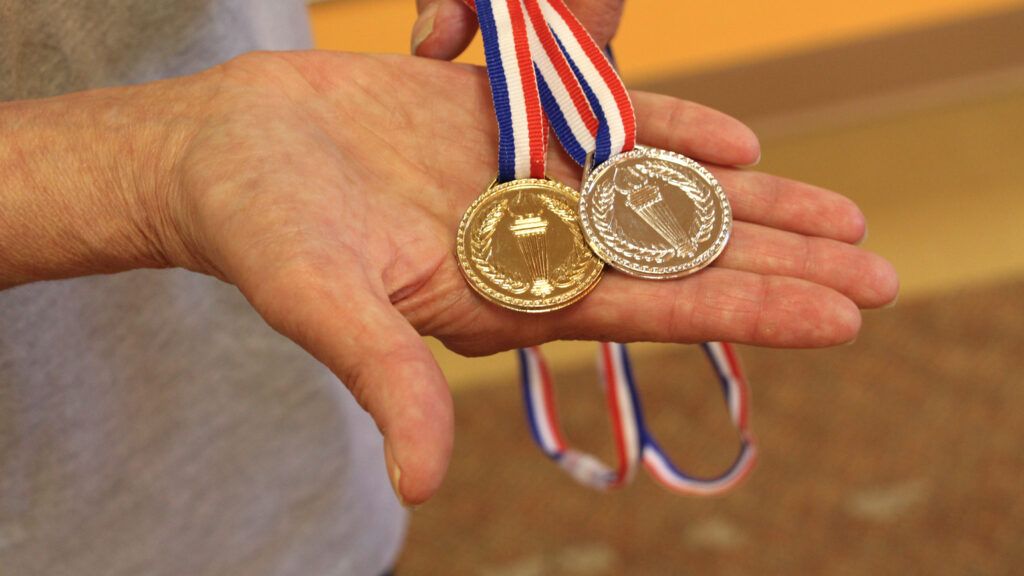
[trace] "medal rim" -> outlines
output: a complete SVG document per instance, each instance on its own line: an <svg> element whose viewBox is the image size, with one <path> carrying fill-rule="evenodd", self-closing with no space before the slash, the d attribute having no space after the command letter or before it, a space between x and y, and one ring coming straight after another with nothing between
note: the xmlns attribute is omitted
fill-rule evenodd
<svg viewBox="0 0 1024 576"><path fill-rule="evenodd" d="M574 293L568 293L564 300L559 299L552 303L530 305L521 303L530 301L516 297L512 297L490 287L485 279L481 278L466 253L465 240L474 216L495 197L518 188L538 188L567 196L567 203L571 209L578 209L580 194L569 186L553 179L530 179L520 179L498 184L493 184L483 193L473 201L463 214L456 236L456 252L462 274L471 288L490 302L511 310L527 313L545 313L568 307L589 295L600 282L604 275L604 262L589 249L585 234L580 230L585 251L599 266L592 280ZM579 226L579 213L576 212L577 220L576 225Z"/></svg>
<svg viewBox="0 0 1024 576"><path fill-rule="evenodd" d="M645 146L636 146L633 150L614 156L588 173L579 196L579 218L584 237L590 247L601 260L615 269L632 276L652 280L669 280L688 276L700 271L712 264L723 252L731 236L733 220L731 206L718 180L703 166L695 160L679 153ZM711 185L713 192L720 201L722 208L722 230L709 248L702 252L699 257L682 264L657 268L650 266L637 264L619 255L604 244L593 226L587 207L587 201L593 195L597 180L616 164L632 159L643 158L666 160L666 156L669 162L678 162L695 171Z"/></svg>

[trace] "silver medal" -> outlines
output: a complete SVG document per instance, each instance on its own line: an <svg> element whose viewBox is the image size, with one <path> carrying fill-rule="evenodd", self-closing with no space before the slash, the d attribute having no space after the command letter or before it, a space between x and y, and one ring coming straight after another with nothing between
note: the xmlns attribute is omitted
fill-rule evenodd
<svg viewBox="0 0 1024 576"><path fill-rule="evenodd" d="M675 278L693 273L708 265L721 254L728 240L732 223L732 214L728 200L714 176L694 160L680 154L647 147L638 147L633 150L613 157L585 175L580 200L580 222L588 244L601 259L620 271L635 276L652 279Z"/></svg>

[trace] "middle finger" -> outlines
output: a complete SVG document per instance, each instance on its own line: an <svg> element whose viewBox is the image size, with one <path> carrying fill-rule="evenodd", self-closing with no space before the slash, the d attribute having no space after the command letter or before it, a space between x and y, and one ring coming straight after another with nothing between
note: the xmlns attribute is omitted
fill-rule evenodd
<svg viewBox="0 0 1024 576"><path fill-rule="evenodd" d="M857 243L863 238L865 230L865 216L853 201L835 192L805 183L758 172L713 166L709 168L719 181L729 200L736 219L791 232L849 243Z"/></svg>
<svg viewBox="0 0 1024 576"><path fill-rule="evenodd" d="M804 235L738 220L734 225L729 243L714 265L720 267L766 275L793 277L829 287L843 294L862 308L875 308L889 303L897 296L898 282L895 271L889 262L876 254L837 240Z"/></svg>

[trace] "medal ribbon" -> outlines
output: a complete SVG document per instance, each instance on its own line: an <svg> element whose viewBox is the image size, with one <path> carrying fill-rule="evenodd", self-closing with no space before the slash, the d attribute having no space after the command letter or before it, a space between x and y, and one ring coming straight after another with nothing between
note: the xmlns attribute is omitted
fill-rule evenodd
<svg viewBox="0 0 1024 576"><path fill-rule="evenodd" d="M531 43L540 45L550 66L535 54L542 102L561 143L578 163L585 166L588 154L593 153L593 165L599 165L612 156L632 149L636 144L635 114L623 83L608 58L561 0L522 0L526 6L532 30ZM687 494L711 495L727 491L743 479L756 463L756 443L749 429L748 414L749 390L734 351L728 343L710 342L702 345L719 378L733 424L739 430L741 447L737 458L727 471L717 477L705 479L688 475L675 466L647 428L625 344L601 343L604 384L609 396L631 398L640 453L645 467L654 478L670 489ZM559 117L585 119L584 126L592 126L572 82L565 79L565 65L572 71L598 124L597 132L584 133L572 122L559 121ZM628 444L631 439L617 438L617 445ZM557 45L563 57L551 49L551 45ZM625 429L617 426L616 431L621 433Z"/></svg>
<svg viewBox="0 0 1024 576"><path fill-rule="evenodd" d="M525 178L544 178L547 135L548 128L540 98L531 47L530 28L522 3L518 0L476 0L475 5L483 39L488 72L499 131L499 183ZM614 406L612 410L617 439L630 438L628 446L619 440L620 465L616 472L593 456L568 447L559 426L550 374L538 348L519 350L520 363L523 376L523 391L533 437L544 452L581 483L600 489L606 489L625 484L639 465L639 448L632 404ZM566 69L564 79L578 91L582 107L589 115L590 128L597 130L597 120L590 111L574 75Z"/></svg>
<svg viewBox="0 0 1024 576"><path fill-rule="evenodd" d="M530 15L532 31L545 49L545 56L553 62L553 69L546 68L536 57L542 101L560 142L578 164L585 166L588 154L593 153L593 164L599 165L615 155L632 150L636 144L636 123L634 110L623 82L604 53L562 0L523 0ZM569 119L576 115L584 117L593 116L596 121L596 131L592 130L593 142L588 138L581 138L580 130L574 130L571 122L560 123L557 119L560 115ZM566 69L572 72L577 82L561 80ZM582 108L583 100L578 95L579 89L583 92L589 111ZM550 46L558 46L559 52L551 51Z"/></svg>
<svg viewBox="0 0 1024 576"><path fill-rule="evenodd" d="M524 402L532 436L541 450L580 483L601 490L608 490L624 486L634 477L640 458L640 441L637 423L636 398L627 387L609 385L614 381L606 373L612 366L606 362L601 365L607 402L611 418L619 464L618 469L613 470L594 456L568 447L560 426L554 399L553 382L545 360L538 346L518 350Z"/></svg>
<svg viewBox="0 0 1024 576"><path fill-rule="evenodd" d="M531 57L528 35L528 24L519 1L495 0L478 0L475 4L482 35L492 95L499 131L498 183L527 178L544 178L547 147L547 128L537 86L537 79Z"/></svg>
<svg viewBox="0 0 1024 576"><path fill-rule="evenodd" d="M499 180L526 177L521 149L529 149L531 167L539 166L542 178L546 137L535 135L534 129L546 132L545 112L562 145L577 163L597 165L636 146L636 124L634 111L626 90L614 67L562 0L466 0L478 11L499 125L500 143L514 142L517 133L511 112L522 110L504 87L515 78L503 71L510 66L512 38L519 78L534 77L533 85L522 81L526 114L536 114L534 95L543 108L538 117L528 116L529 140L522 136L521 121L517 146L500 146ZM640 460L651 475L669 489L686 494L711 495L728 491L749 474L756 462L756 443L748 424L749 389L733 349L728 343L712 342L701 344L719 379L732 421L739 431L742 448L729 470L714 478L696 478L677 468L646 427L626 345L602 342L600 349L602 380L611 415L620 465L614 471L594 457L567 447L559 424L550 373L538 347L518 350L524 398L533 439L543 451L582 484L601 489L617 488L631 480ZM531 74L526 71L528 61L537 69ZM505 148L514 148L516 154L508 154Z"/></svg>
<svg viewBox="0 0 1024 576"><path fill-rule="evenodd" d="M611 381L606 386L627 389L634 399L635 416L640 439L642 460L646 469L657 481L671 490L685 494L707 496L721 494L733 488L747 476L756 463L757 456L756 443L749 426L749 388L733 348L729 343L709 342L701 345L715 370L720 382L732 423L738 430L741 443L740 451L733 463L724 473L712 478L698 478L685 473L675 466L651 434L644 420L626 344L602 343L601 353L604 362L612 367L604 373Z"/></svg>
<svg viewBox="0 0 1024 576"><path fill-rule="evenodd" d="M540 6L536 0L525 0L525 8L530 19L529 34L530 44L537 70L538 86L543 107L563 146L574 159L583 158L597 147L597 139L601 126L591 107L588 96L577 79L577 71L573 69L564 55L562 47L548 27Z"/></svg>
<svg viewBox="0 0 1024 576"><path fill-rule="evenodd" d="M559 140L573 159L582 166L586 163L588 154L594 153L594 164L598 165L613 156L633 149L636 144L636 124L634 110L623 82L608 59L562 0L489 0L483 1L465 0L470 7L478 11L496 111L503 105L500 87L503 73L491 62L502 63L498 43L492 40L493 50L488 48L488 38L498 34L486 15L480 16L480 10L493 11L493 6L504 3L516 26L524 9L530 20L526 32L540 99ZM512 133L511 128L504 129L509 123L502 124L503 113L499 112L500 134ZM525 62L519 60L520 73L525 75ZM516 48L522 50L517 37ZM526 87L531 97L533 88ZM496 75L499 88L495 89Z"/></svg>

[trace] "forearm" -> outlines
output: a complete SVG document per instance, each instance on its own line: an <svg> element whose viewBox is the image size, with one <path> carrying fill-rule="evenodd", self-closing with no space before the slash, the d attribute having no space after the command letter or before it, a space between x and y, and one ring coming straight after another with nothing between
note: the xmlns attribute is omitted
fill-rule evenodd
<svg viewBox="0 0 1024 576"><path fill-rule="evenodd" d="M188 135L181 109L175 111L172 98L155 98L157 90L175 90L173 84L93 90L42 100L20 101L0 104L0 289L33 281L121 271L141 267L168 266L162 240L161 203L166 201L174 151Z"/></svg>

